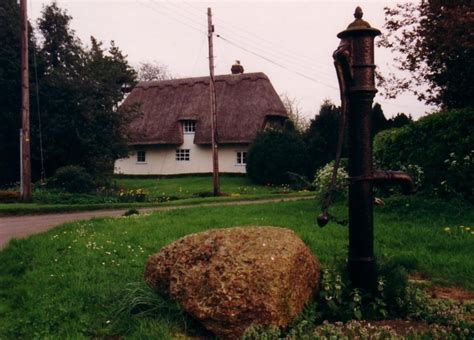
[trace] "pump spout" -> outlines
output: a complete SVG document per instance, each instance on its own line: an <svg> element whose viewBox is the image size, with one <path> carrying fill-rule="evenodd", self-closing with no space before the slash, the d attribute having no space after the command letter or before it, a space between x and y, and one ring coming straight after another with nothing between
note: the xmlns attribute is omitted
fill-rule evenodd
<svg viewBox="0 0 474 340"><path fill-rule="evenodd" d="M399 184L401 188L403 194L407 195L413 193L415 189L414 183L412 177L406 173L401 171L381 171L379 170L374 172L373 177L373 181L374 185L387 183L388 184L394 183L395 184Z"/></svg>

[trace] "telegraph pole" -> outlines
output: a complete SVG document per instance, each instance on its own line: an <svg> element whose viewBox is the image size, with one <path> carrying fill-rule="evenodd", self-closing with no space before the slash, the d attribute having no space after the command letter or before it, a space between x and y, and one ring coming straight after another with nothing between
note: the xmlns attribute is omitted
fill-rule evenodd
<svg viewBox="0 0 474 340"><path fill-rule="evenodd" d="M210 83L210 102L211 124L212 144L213 166L213 192L214 196L218 196L220 193L219 168L218 161L217 120L216 107L216 95L214 73L214 66L213 43L213 37L214 27L212 24L212 15L211 8L208 8L207 12L208 18L208 32L209 54Z"/></svg>
<svg viewBox="0 0 474 340"><path fill-rule="evenodd" d="M22 86L21 99L21 115L22 119L21 140L21 196L23 201L31 201L31 168L30 145L30 132L29 109L29 78L28 55L28 32L27 9L27 0L20 0L21 24L20 23L21 35L21 80Z"/></svg>

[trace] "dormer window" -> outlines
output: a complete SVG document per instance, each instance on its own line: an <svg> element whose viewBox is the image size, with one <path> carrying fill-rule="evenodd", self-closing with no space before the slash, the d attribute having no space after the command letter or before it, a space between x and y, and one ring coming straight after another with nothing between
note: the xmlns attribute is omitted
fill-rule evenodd
<svg viewBox="0 0 474 340"><path fill-rule="evenodd" d="M284 118L280 116L270 114L268 115L267 115L264 127L264 130L280 130L283 128L284 124L285 118Z"/></svg>
<svg viewBox="0 0 474 340"><path fill-rule="evenodd" d="M194 134L196 129L196 122L191 120L187 120L183 121L183 130L185 134Z"/></svg>

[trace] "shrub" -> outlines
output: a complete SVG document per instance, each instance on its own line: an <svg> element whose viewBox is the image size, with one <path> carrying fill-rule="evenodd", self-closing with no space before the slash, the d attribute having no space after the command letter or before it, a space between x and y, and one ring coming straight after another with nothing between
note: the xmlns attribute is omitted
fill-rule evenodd
<svg viewBox="0 0 474 340"><path fill-rule="evenodd" d="M317 171L314 178L313 185L315 188L317 198L321 201L324 199L327 192L329 188L332 177L333 170L334 166L334 161L331 161ZM348 174L345 168L344 164L347 163L342 159L337 172L336 181L334 190L332 194L332 201L347 199L348 193Z"/></svg>
<svg viewBox="0 0 474 340"><path fill-rule="evenodd" d="M289 182L289 177L288 172L302 174L306 174L307 170L307 154L305 150L305 146L301 137L298 133L290 131L284 131L268 130L259 134L251 145L248 152L247 159L247 174L254 182L262 184L285 184Z"/></svg>
<svg viewBox="0 0 474 340"><path fill-rule="evenodd" d="M445 338L449 334L457 334L452 339L468 339L474 329L474 325L469 320L472 314L474 305L466 302L456 302L449 300L434 300L429 298L425 291L408 281L407 270L404 266L408 259L401 258L382 258L377 267L377 281L373 293L352 287L344 269L340 268L324 268L322 272L319 292L313 301L309 302L302 313L285 329L255 325L251 326L244 335L243 339L291 340L302 339L336 339L356 338L385 339L402 338L406 334L409 339L418 339ZM383 320L394 320L401 319L414 321L413 326L419 321L427 322L426 328L403 329L399 327L389 328ZM411 324L403 322L408 328ZM414 267L411 262L408 267Z"/></svg>
<svg viewBox="0 0 474 340"><path fill-rule="evenodd" d="M71 193L80 193L89 192L93 190L95 186L93 179L82 166L65 166L58 169L55 173L53 177L48 180L47 185L50 188Z"/></svg>
<svg viewBox="0 0 474 340"><path fill-rule="evenodd" d="M461 195L473 202L474 172L474 108L467 108L460 110L441 111L422 118L412 124L400 128L383 131L376 136L374 144L374 155L378 164L382 167L396 170L403 166L407 167L415 165L422 168L424 175L424 181L421 189L430 192L436 192L444 196Z"/></svg>
<svg viewBox="0 0 474 340"><path fill-rule="evenodd" d="M117 193L118 198L120 202L145 202L147 198L148 194L145 190L140 188L141 189L129 189L131 190L120 189Z"/></svg>
<svg viewBox="0 0 474 340"><path fill-rule="evenodd" d="M192 194L192 197L204 198L209 197L213 197L214 195L214 193L210 191L200 191L202 192L197 192Z"/></svg>
<svg viewBox="0 0 474 340"><path fill-rule="evenodd" d="M21 201L21 195L20 193L15 191L10 191L6 190L4 191L0 191L0 203L16 203Z"/></svg>

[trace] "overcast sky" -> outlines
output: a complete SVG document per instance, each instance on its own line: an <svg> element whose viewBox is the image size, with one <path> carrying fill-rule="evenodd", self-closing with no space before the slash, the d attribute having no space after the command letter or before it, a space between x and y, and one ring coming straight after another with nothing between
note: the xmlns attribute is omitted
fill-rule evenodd
<svg viewBox="0 0 474 340"><path fill-rule="evenodd" d="M215 33L223 38L214 37L214 47L216 74L228 74L235 60L240 60L246 72L264 72L270 79L277 92L297 99L305 117L312 118L317 113L320 105L325 98L331 99L334 103L339 104L338 85L332 62L332 53L340 43L335 34L345 29L352 20L355 7L360 4L364 12L364 19L373 26L382 30L384 19L383 6L393 6L397 1L346 0L324 1L184 1L132 0L57 0L58 4L73 17L72 27L83 42L88 44L91 34L108 46L109 40L114 40L128 57L129 62L135 65L142 61L157 61L168 66L170 72L179 78L209 75L207 33L207 7L212 8ZM388 100L378 95L375 100L380 103L387 117L403 112L417 118L432 110L408 94L393 100ZM376 63L383 72L394 71L392 53L376 47L375 55ZM29 18L35 24L44 4L51 2L43 0L29 0Z"/></svg>

